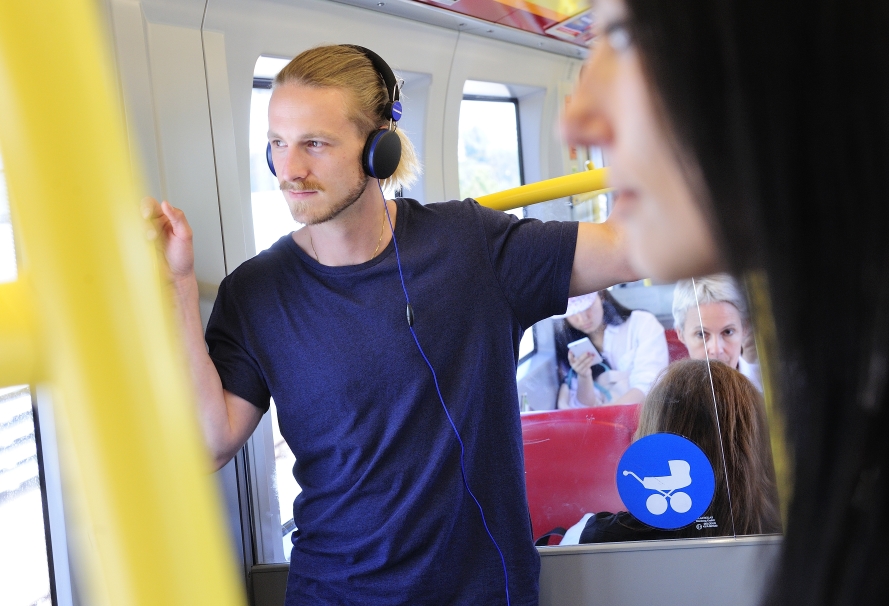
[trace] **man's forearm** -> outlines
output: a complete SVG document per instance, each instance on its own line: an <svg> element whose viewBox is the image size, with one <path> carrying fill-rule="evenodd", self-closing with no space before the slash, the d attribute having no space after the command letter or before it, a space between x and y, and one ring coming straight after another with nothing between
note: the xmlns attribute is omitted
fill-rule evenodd
<svg viewBox="0 0 889 606"><path fill-rule="evenodd" d="M582 222L578 226L578 234L570 286L570 295L575 296L595 292L619 283L636 280L640 278L631 267L628 254L626 238L614 225L608 223L596 224Z"/></svg>
<svg viewBox="0 0 889 606"><path fill-rule="evenodd" d="M196 395L199 416L205 440L212 456L215 460L231 450L230 446L232 430L224 393L219 375L207 352L200 313L198 285L193 273L187 277L177 279L173 284L174 293Z"/></svg>

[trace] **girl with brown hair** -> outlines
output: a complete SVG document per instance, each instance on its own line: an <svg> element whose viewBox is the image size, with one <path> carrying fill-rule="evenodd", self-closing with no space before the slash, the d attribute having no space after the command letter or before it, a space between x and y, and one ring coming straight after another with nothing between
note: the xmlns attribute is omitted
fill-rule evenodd
<svg viewBox="0 0 889 606"><path fill-rule="evenodd" d="M676 530L655 529L641 522L627 512L597 514L588 520L580 538L580 543L774 533L781 532L776 485L762 396L748 379L722 362L686 359L670 365L648 395L642 409L635 439L656 433L675 433L692 441L706 454L712 464L716 482L714 497L703 518L712 518L715 523L695 524Z"/></svg>

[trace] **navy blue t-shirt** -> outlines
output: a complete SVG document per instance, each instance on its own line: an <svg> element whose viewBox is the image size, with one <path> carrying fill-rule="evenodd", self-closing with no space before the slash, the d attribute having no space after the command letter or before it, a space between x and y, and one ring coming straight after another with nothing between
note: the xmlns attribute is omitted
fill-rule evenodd
<svg viewBox="0 0 889 606"><path fill-rule="evenodd" d="M409 332L393 243L366 264L341 267L324 267L300 249L289 235L238 268L222 282L207 330L208 349L226 389L266 411L273 396L282 433L297 458L293 473L302 490L294 504L295 530L286 604L506 604L501 560L461 479L460 446L439 401L431 375ZM524 481L522 440L515 377L519 341L525 328L565 309L577 235L577 224L520 220L469 201L425 205L399 198L395 231L418 338L436 372L444 400L464 442L467 479L505 556L513 606L537 604L539 559L532 540Z"/></svg>

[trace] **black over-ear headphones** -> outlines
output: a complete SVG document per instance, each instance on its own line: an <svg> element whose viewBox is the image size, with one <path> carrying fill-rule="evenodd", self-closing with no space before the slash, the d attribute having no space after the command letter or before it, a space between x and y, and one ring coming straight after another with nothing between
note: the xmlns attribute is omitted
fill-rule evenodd
<svg viewBox="0 0 889 606"><path fill-rule="evenodd" d="M402 144L396 132L398 120L402 117L402 106L400 102L400 88L396 78L390 67L380 56L366 48L356 45L342 45L357 50L366 56L383 79L389 98L382 112L383 118L388 119L390 123L387 129L376 130L369 135L363 151L362 160L363 168L366 174L377 179L385 179L391 177L397 168L401 158ZM272 160L271 143L267 147L266 157L268 165L273 175L277 175Z"/></svg>

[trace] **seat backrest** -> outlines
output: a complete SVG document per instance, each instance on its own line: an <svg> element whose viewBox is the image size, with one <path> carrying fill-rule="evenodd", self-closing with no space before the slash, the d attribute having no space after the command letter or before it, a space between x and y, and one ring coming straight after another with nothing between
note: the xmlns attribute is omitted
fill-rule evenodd
<svg viewBox="0 0 889 606"><path fill-rule="evenodd" d="M617 511L625 510L617 490L615 476L620 458L630 443L638 423L640 404L635 404L524 413L522 419L526 485L534 539L560 526L566 529L577 522L586 512ZM551 539L549 544L555 544L557 540Z"/></svg>
<svg viewBox="0 0 889 606"><path fill-rule="evenodd" d="M674 329L666 329L665 332L669 355L669 362L672 363L678 360L684 359L689 357L688 348L680 341L676 332Z"/></svg>

